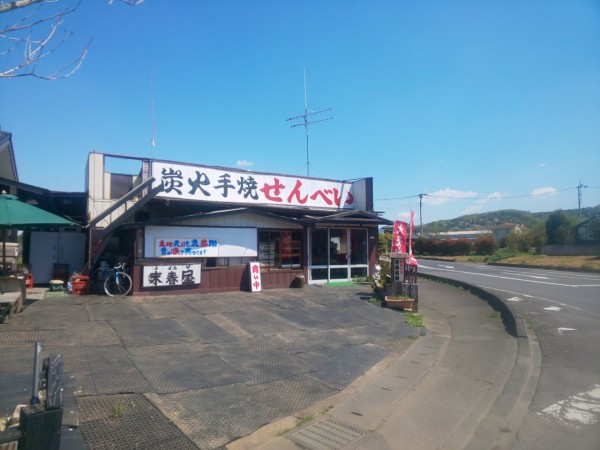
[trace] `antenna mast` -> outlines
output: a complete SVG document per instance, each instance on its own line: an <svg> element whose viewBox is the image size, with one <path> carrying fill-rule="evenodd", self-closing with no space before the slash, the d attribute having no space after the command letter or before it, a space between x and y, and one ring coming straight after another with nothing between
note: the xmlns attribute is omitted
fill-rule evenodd
<svg viewBox="0 0 600 450"><path fill-rule="evenodd" d="M312 111L308 109L307 102L306 72L305 67L303 67L304 76L304 114L302 115L286 119L288 122L301 120L301 122L290 125L291 128L302 126L305 128L306 142L306 158L307 176L310 176L309 149L309 125L333 119L333 117L319 118L318 115L332 110L329 108L317 111ZM313 120L313 116L317 116Z"/></svg>
<svg viewBox="0 0 600 450"><path fill-rule="evenodd" d="M151 119L151 143L152 157L154 157L154 152L156 144L155 137L154 114L153 90L152 77L152 73L150 68L150 97Z"/></svg>

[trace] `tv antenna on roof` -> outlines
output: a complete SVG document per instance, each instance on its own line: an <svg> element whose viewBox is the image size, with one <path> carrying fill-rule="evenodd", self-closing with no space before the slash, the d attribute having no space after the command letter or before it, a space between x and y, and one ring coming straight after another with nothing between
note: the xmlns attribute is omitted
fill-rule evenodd
<svg viewBox="0 0 600 450"><path fill-rule="evenodd" d="M318 115L332 110L329 108L317 111L312 111L308 109L307 102L306 75L305 67L303 67L304 77L304 114L294 117L286 119L287 122L301 120L301 122L290 125L291 128L302 126L305 128L306 142L306 160L307 176L310 176L309 149L309 125L333 119L333 117L321 118Z"/></svg>
<svg viewBox="0 0 600 450"><path fill-rule="evenodd" d="M152 80L152 71L150 66L149 74L150 86L150 92L151 126L151 142L152 158L154 158L154 154L156 145L155 134L154 111L153 85Z"/></svg>

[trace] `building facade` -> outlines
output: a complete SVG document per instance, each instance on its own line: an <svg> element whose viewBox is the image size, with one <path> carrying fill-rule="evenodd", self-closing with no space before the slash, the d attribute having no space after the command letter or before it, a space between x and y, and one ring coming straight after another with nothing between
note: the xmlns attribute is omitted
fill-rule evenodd
<svg viewBox="0 0 600 450"><path fill-rule="evenodd" d="M392 223L373 211L373 178L344 181L245 171L237 169L97 153L89 153L87 168L88 206L88 250L87 273L97 273L97 269L125 260L131 269L135 295L158 295L166 293L212 292L251 289L257 278L261 288L288 287L298 283L323 283L369 276L376 262L378 226ZM109 160L139 166L127 174L107 170Z"/></svg>

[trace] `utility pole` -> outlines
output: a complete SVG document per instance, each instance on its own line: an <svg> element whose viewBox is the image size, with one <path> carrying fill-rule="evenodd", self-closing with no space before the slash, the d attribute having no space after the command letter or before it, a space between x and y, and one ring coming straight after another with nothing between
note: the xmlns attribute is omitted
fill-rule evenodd
<svg viewBox="0 0 600 450"><path fill-rule="evenodd" d="M582 189L588 187L587 185L583 185L580 180L580 182L578 186L577 185L578 193L578 218L581 219L581 212L582 194Z"/></svg>
<svg viewBox="0 0 600 450"><path fill-rule="evenodd" d="M427 196L429 194L427 194L422 193L418 195L419 199L420 218L420 237L424 236L423 235L423 230L422 211L422 203L423 197Z"/></svg>
<svg viewBox="0 0 600 450"><path fill-rule="evenodd" d="M310 119L314 116L326 112L331 111L331 108L324 109L319 111L309 111L307 104L306 73L305 66L304 69L304 114L302 115L286 119L286 121L294 121L299 119L303 120L299 123L297 123L289 126L293 128L300 126L304 126L305 130L306 140L306 160L307 176L310 176L309 149L309 137L308 126L312 124L333 119L333 117L323 118L316 118L312 120Z"/></svg>

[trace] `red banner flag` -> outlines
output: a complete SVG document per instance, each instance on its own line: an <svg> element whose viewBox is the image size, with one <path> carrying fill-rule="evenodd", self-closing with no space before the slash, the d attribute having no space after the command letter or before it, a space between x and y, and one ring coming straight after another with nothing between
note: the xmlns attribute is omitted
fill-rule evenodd
<svg viewBox="0 0 600 450"><path fill-rule="evenodd" d="M391 252L394 253L406 253L407 249L407 245L408 223L400 221L395 221L394 226L392 245Z"/></svg>
<svg viewBox="0 0 600 450"><path fill-rule="evenodd" d="M415 257L413 256L412 251L412 236L414 228L414 213L412 210L410 215L410 219L409 250L409 264L411 265L418 266L417 261Z"/></svg>

